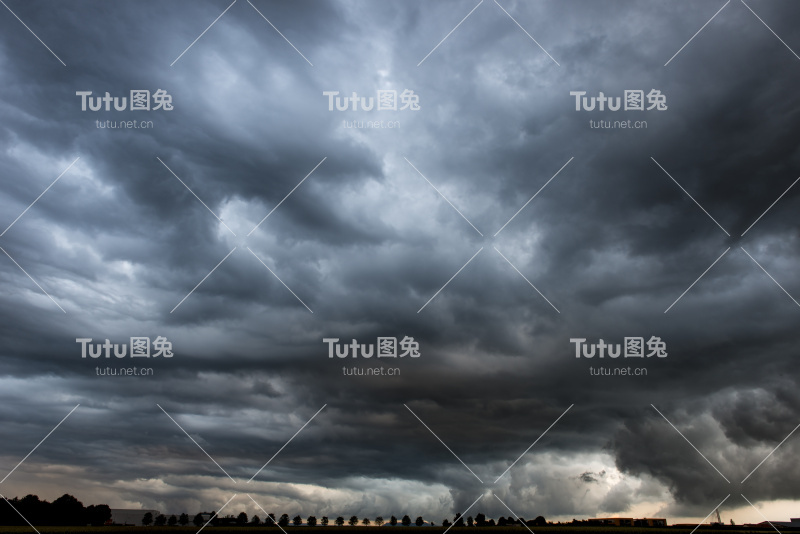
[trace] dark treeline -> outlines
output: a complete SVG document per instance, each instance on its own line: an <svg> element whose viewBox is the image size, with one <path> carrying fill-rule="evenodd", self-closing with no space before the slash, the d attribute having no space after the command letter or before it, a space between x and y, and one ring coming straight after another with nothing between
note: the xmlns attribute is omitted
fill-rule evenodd
<svg viewBox="0 0 800 534"><path fill-rule="evenodd" d="M251 518L243 511L237 516L229 515L221 518L214 512L196 514L191 520L194 525L199 527L208 523L213 526L242 526L287 527L291 525L296 527L303 526L356 526L361 525L368 526L373 525L408 526L415 525L419 527L428 524L435 527L435 522L428 522L420 516L413 520L407 515L399 519L393 515L387 520L380 516L373 520L366 517L361 519L354 515L347 519L341 516L334 518L323 516L318 520L316 516L311 515L306 518L297 515L291 519L288 514L283 514L278 518L271 512L263 519L256 515ZM547 525L545 518L540 516L532 520L527 520L523 518L501 517L496 520L486 518L484 514L480 513L475 516L464 517L458 512L451 522L447 517L442 522L441 526L472 527L512 526L516 525L541 526ZM142 521L144 525L167 526L184 526L190 522L189 516L185 513L168 517L162 514L155 517L150 513L146 513Z"/></svg>
<svg viewBox="0 0 800 534"><path fill-rule="evenodd" d="M36 526L83 526L87 525L102 526L111 519L111 512L109 506L103 504L84 507L82 503L73 496L66 494L51 502L41 500L35 495L28 495L21 499L16 497L6 502L5 500L0 501L0 525L7 526L22 526L27 525L26 519Z"/></svg>
<svg viewBox="0 0 800 534"><path fill-rule="evenodd" d="M257 515L250 517L244 512L234 516L221 517L214 511L190 515L186 513L168 516L161 514L154 516L149 511L143 514L142 523L147 526L185 526L191 523L199 527L208 523L213 526L262 526L266 527L311 526L353 526L362 525L421 526L428 524L435 527L435 522L428 522L420 516L413 520L407 514L400 518L392 516L385 520L380 515L374 519L358 517L354 515L347 519L341 516L334 518L323 516L318 520L314 515L303 518L298 515L291 519L287 513L277 517L271 512L262 519ZM51 502L41 500L35 494L0 502L0 526L26 526L27 522L39 526L99 526L110 524L112 516L109 506L102 504L85 507L78 499L71 495L66 494ZM533 520L511 518L488 519L481 512L475 516L464 517L459 513L451 520L446 518L441 522L442 527L456 526L481 527L522 525L535 526L547 525L545 518L540 516Z"/></svg>

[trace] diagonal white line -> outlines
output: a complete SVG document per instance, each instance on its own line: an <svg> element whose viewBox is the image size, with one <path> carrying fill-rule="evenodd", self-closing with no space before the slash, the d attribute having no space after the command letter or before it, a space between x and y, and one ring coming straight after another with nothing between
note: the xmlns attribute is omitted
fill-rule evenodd
<svg viewBox="0 0 800 534"><path fill-rule="evenodd" d="M521 522L524 527L532 534L534 534L533 532L528 526L520 517L518 514L517 514L506 505L496 494L493 494L497 500L501 502L506 509Z"/></svg>
<svg viewBox="0 0 800 534"><path fill-rule="evenodd" d="M541 188L509 219L494 235L496 237L517 215L543 190L575 157L571 157Z"/></svg>
<svg viewBox="0 0 800 534"><path fill-rule="evenodd" d="M695 451L703 457L709 465L711 465L718 474L729 483L731 482L712 464L708 458L704 455L690 442L686 436L682 433L652 404L651 405L655 411L659 413L664 420L682 437Z"/></svg>
<svg viewBox="0 0 800 534"><path fill-rule="evenodd" d="M173 313L193 292L222 264L237 248L236 246L206 275L169 313Z"/></svg>
<svg viewBox="0 0 800 534"><path fill-rule="evenodd" d="M271 462L299 433L303 431L310 422L321 412L326 408L327 404L325 404L298 430L267 462L248 480L248 483L252 482L252 481L262 470L268 466Z"/></svg>
<svg viewBox="0 0 800 534"><path fill-rule="evenodd" d="M728 0L697 32L665 63L665 67L688 45L710 22L731 2Z"/></svg>
<svg viewBox="0 0 800 534"><path fill-rule="evenodd" d="M718 505L692 530L690 534L694 534L694 533L714 512L715 511L730 497L730 493L722 502Z"/></svg>
<svg viewBox="0 0 800 534"><path fill-rule="evenodd" d="M38 530L18 511L4 495L0 494L0 497L7 502L10 507L38 534L40 534Z"/></svg>
<svg viewBox="0 0 800 534"><path fill-rule="evenodd" d="M0 484L4 483L7 478L24 462L25 462L30 455L46 440L48 439L53 432L60 427L60 425L81 405L78 404L36 445L6 476L1 480L0 479Z"/></svg>
<svg viewBox="0 0 800 534"><path fill-rule="evenodd" d="M15 16L20 23L22 23L25 28L44 46L62 65L66 67L66 64L45 44L19 17L1 0L0 1L5 8Z"/></svg>
<svg viewBox="0 0 800 534"><path fill-rule="evenodd" d="M651 158L662 171L675 182L686 195L705 213L719 228L723 230L724 233L730 237L730 234L712 217L708 211L693 198L683 186L679 183L652 157Z"/></svg>
<svg viewBox="0 0 800 534"><path fill-rule="evenodd" d="M468 507L466 508L462 514L462 517L479 501L483 498L483 495L481 495ZM454 526L456 522L455 521L441 534L445 534Z"/></svg>
<svg viewBox="0 0 800 534"><path fill-rule="evenodd" d="M202 526L197 532L196 534L198 534L207 526L209 525L214 518L219 516L219 514L237 495L238 494L234 494L220 509L213 514L207 522L207 523Z"/></svg>
<svg viewBox="0 0 800 534"><path fill-rule="evenodd" d="M158 157L157 158L168 171L177 179L184 185L189 192L193 194L197 200L201 202L206 209L227 229L235 236L236 235L209 206L204 203L184 181L179 177Z"/></svg>
<svg viewBox="0 0 800 534"><path fill-rule="evenodd" d="M248 247L247 247L253 256L280 282L292 295L312 313L314 312L295 294L293 290L286 285L258 256Z"/></svg>
<svg viewBox="0 0 800 534"><path fill-rule="evenodd" d="M1 238L25 213L49 190L80 158L78 157L36 198L6 229L0 234Z"/></svg>
<svg viewBox="0 0 800 534"><path fill-rule="evenodd" d="M743 494L740 494L745 501L758 512L765 521L779 534L781 534L781 532L762 514L760 510L753 505Z"/></svg>
<svg viewBox="0 0 800 534"><path fill-rule="evenodd" d="M742 235L743 237L771 208L799 181L800 181L800 177L798 177L763 213L748 227Z"/></svg>
<svg viewBox="0 0 800 534"><path fill-rule="evenodd" d="M561 312L537 289L514 265L495 247L493 247L501 256L531 287L543 298L559 313Z"/></svg>
<svg viewBox="0 0 800 534"><path fill-rule="evenodd" d="M484 236L460 211L420 172L408 159L404 157L404 158L415 171L428 182L431 187L452 207L457 211L462 218L471 225L479 235Z"/></svg>
<svg viewBox="0 0 800 534"><path fill-rule="evenodd" d="M770 457L788 438L792 436L792 435L800 426L798 425L780 442L760 463L742 480L742 484Z"/></svg>
<svg viewBox="0 0 800 534"><path fill-rule="evenodd" d="M785 290L782 285L775 280L763 267L760 263L753 258L743 247L739 247L750 257L750 259L754 262L768 275L770 279L772 279L775 284L782 289L784 293L786 293L793 302L799 306L800 304L794 297Z"/></svg>
<svg viewBox="0 0 800 534"><path fill-rule="evenodd" d="M800 59L800 57L768 26L745 2L741 0L742 2L749 11L755 15L758 20L761 21L763 25L769 29L772 34L781 41L784 45L796 58Z"/></svg>
<svg viewBox="0 0 800 534"><path fill-rule="evenodd" d="M0 249L5 255L9 257L14 264L32 281L48 298L56 304L62 312L67 313L53 298L53 297L48 294L36 281L33 277L18 264L14 258L9 255L1 246Z"/></svg>
<svg viewBox="0 0 800 534"><path fill-rule="evenodd" d="M192 47L223 15L235 4L237 0L234 0L206 29L176 58L170 65L171 67Z"/></svg>
<svg viewBox="0 0 800 534"><path fill-rule="evenodd" d="M250 0L247 0L249 4L253 7L264 20L268 22L271 27L305 60L313 67L313 64L293 45L270 21L254 6Z"/></svg>
<svg viewBox="0 0 800 534"><path fill-rule="evenodd" d="M249 236L273 213L296 189L327 159L327 156L326 156L284 197L258 224L246 235Z"/></svg>
<svg viewBox="0 0 800 534"><path fill-rule="evenodd" d="M516 19L509 14L496 0L494 0L495 2L500 8L531 40L557 65L560 66L560 65L547 51L539 42L535 39L518 23Z"/></svg>
<svg viewBox="0 0 800 534"><path fill-rule="evenodd" d="M452 29L424 58L418 63L417 68L439 47L459 26L484 2L482 0Z"/></svg>
<svg viewBox="0 0 800 534"><path fill-rule="evenodd" d="M187 437L213 462L227 477L235 483L236 482L219 463L210 456L202 446L190 435L188 433L171 415L158 404L157 405L178 428L182 430Z"/></svg>
<svg viewBox="0 0 800 534"><path fill-rule="evenodd" d="M425 304L416 312L419 313L440 293L460 272L483 250L483 246L453 275Z"/></svg>
<svg viewBox="0 0 800 534"><path fill-rule="evenodd" d="M266 524L266 520L271 520L275 526L278 526L283 533L287 534L285 530L265 511L261 505L257 502L248 494L247 495L259 509L263 510L262 511L265 515L265 522Z"/></svg>
<svg viewBox="0 0 800 534"><path fill-rule="evenodd" d="M713 266L730 250L730 246L700 275L700 276L663 312L666 313L689 291Z"/></svg>
<svg viewBox="0 0 800 534"><path fill-rule="evenodd" d="M454 456L464 467L468 469L471 474L482 483L484 482L473 472L471 468L466 464L451 450L449 446L442 441L430 428L427 424L423 421L405 404L404 405L413 416L427 429L428 429L431 434Z"/></svg>
<svg viewBox="0 0 800 534"><path fill-rule="evenodd" d="M495 484L526 454L530 451L547 432L555 426L559 421L575 404L571 404L541 435L509 466L495 481Z"/></svg>

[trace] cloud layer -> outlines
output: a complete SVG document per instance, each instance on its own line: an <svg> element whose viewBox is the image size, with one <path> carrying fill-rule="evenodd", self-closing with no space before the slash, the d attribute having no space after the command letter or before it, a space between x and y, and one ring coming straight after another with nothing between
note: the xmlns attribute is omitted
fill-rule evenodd
<svg viewBox="0 0 800 534"><path fill-rule="evenodd" d="M796 278L799 153L795 142L800 64L789 48L800 49L799 7L788 1L762 3L730 3L667 66L663 66L721 6L575 1L483 3L444 41L474 3L236 2L189 50L185 49L229 5L215 2L82 3L68 6L10 1L9 7L64 61L66 68L8 12L0 14L0 170L3 237L0 376L1 464L9 470L76 404L81 407L2 486L4 495L76 493L82 500L175 511L219 508L233 493L251 493L269 511L294 514L424 515L438 522L487 495L470 513L510 515L492 492L522 517L562 518L635 513L701 519L728 493L740 519L761 520L738 494L786 515L795 497L797 440L789 439L743 484L739 482L800 423L794 358L800 282ZM176 357L151 361L153 377L97 377L95 368L144 362L82 359L76 337L124 344L131 336L168 337ZM668 358L597 360L576 359L570 337L620 344L625 336L659 337L667 342ZM378 336L414 337L423 356L393 360L329 359L323 337L373 344ZM173 97L173 111L81 111L77 91L124 96L132 89L165 90ZM665 111L576 111L571 91L620 96L625 89L659 90L668 97ZM412 91L421 99L418 111L329 111L325 90L374 97L378 90ZM589 368L630 366L647 368L647 377L591 377ZM398 367L400 376L343 376L342 365ZM249 485L247 481L323 404L328 406ZM647 120L647 129L595 129L589 120ZM153 120L150 129L101 129L95 121ZM156 405L160 403L237 482L232 482ZM398 121L395 128L347 128L348 121ZM405 403L474 472L474 476L405 408ZM571 404L573 408L526 455L520 456ZM78 156L79 160L18 220L12 223ZM707 458L698 455L653 405ZM236 505L253 513L256 506L247 498ZM501 483L492 481L519 457ZM66 311L59 310L32 278Z"/></svg>

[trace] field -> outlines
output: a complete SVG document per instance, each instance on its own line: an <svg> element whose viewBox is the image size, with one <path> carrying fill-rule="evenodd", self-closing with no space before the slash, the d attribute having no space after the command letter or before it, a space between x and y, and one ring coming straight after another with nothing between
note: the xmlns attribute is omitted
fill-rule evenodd
<svg viewBox="0 0 800 534"><path fill-rule="evenodd" d="M535 534L668 534L691 533L693 528L671 527L661 528L619 527L602 527L562 525L564 526L531 527ZM185 527L36 527L41 534L196 534L198 527ZM321 534L321 530L332 530L331 534L386 534L391 527L339 527L285 527L294 534ZM213 534L283 534L279 529L272 527L217 527L209 526L203 531ZM734 533L763 533L767 530L738 527L715 528L703 527L697 529L697 533L707 534ZM480 534L530 534L523 526L512 527L488 527L480 529ZM31 527L0 527L0 534L33 534ZM475 534L476 527L450 528L449 534ZM423 534L442 534L446 528L439 526L422 528ZM418 527L394 527L394 529L412 534Z"/></svg>

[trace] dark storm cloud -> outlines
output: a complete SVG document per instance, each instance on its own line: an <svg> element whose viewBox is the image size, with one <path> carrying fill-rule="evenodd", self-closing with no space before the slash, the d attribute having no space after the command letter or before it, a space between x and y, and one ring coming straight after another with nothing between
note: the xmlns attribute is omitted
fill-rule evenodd
<svg viewBox="0 0 800 534"><path fill-rule="evenodd" d="M82 467L98 480L117 481L124 502L197 507L229 490L230 482L155 405L160 402L236 479L249 478L325 402L327 409L261 474L259 490L309 511L350 504L359 514L385 513L416 493L422 513L461 511L486 489L405 409L406 403L486 481L494 481L571 403L576 405L512 471L497 491L522 515L617 513L669 491L677 503L670 513L704 516L724 489L713 471L648 404L656 404L734 482L793 429L798 412L792 356L797 307L741 249L742 245L795 297L797 190L793 189L741 239L741 235L796 178L799 164L794 136L799 68L792 54L742 5L732 3L668 65L662 66L719 7L699 3L678 7L610 2L502 4L558 60L558 67L493 3L484 3L418 68L417 64L473 6L459 2L425 3L254 3L315 66L311 67L246 3L238 2L172 67L168 66L228 3L77 4L68 8L32 3L11 6L69 66L64 67L8 14L0 18L3 88L0 94L4 229L76 156L82 159L1 239L2 245L69 313L64 316L6 257L2 263L3 433L13 437L1 453L12 467L78 401L83 405L30 461ZM135 381L93 377L95 362L80 360L76 336L121 342L134 335L165 335L175 344L176 358L155 363L156 377ZM342 359L328 360L323 336L368 342L383 335L416 337L424 357L397 361L403 378L367 381L341 376ZM637 335L667 339L670 357L644 360L652 377L624 382L587 376L589 361L576 359L569 337L616 342ZM642 113L650 127L644 132L592 130L587 121L617 118L613 113L575 112L570 90L616 95L629 88L664 91L670 109ZM79 89L123 95L136 88L167 89L176 110L148 114L80 111ZM372 96L377 88L414 89L423 109L377 116L364 112L329 112L323 90ZM793 498L792 471L776 457L744 486L758 500ZM787 43L800 43L794 5L779 2L753 6ZM342 120L378 118L401 120L400 131L355 131L342 128ZM94 120L153 119L152 131L97 130ZM731 251L665 315L664 310L730 245ZM729 237L649 158L653 157L734 237ZM484 250L421 313L415 313L482 246ZM248 233L325 157L324 163L248 238ZM176 311L169 312L236 245L236 251ZM161 158L234 232L229 232L156 158ZM491 237L573 156L571 163L495 237ZM405 157L481 231L482 237L405 161ZM633 480L602 478L604 457ZM249 251L248 246L314 311L312 315ZM292 484L318 485L344 494L305 492ZM562 313L543 300L513 268L518 268ZM490 496L483 511L508 515ZM40 481L34 464L19 473Z"/></svg>
<svg viewBox="0 0 800 534"><path fill-rule="evenodd" d="M678 504L699 514L717 495L721 499L727 493L741 493L759 495L758 500L793 499L795 494L785 480L795 475L792 459L797 453L797 443L789 440L780 444L797 426L788 414L797 410L797 402L786 397L786 385L778 383L772 392L757 388L718 392L706 403L697 402L676 411L672 421L680 427L688 440L700 450L702 454L696 454L684 440L665 422L650 418L631 419L616 436L617 465L624 471L630 473L646 472L670 484Z"/></svg>

